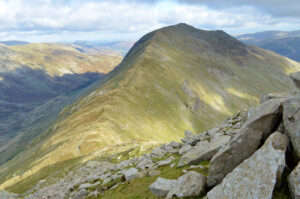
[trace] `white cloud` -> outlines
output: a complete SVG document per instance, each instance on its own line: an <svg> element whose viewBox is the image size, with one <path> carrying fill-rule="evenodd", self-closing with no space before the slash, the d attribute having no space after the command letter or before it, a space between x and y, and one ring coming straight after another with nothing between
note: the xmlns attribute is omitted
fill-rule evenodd
<svg viewBox="0 0 300 199"><path fill-rule="evenodd" d="M300 23L298 19L282 18L275 18L252 7L248 7L213 9L204 5L194 4L184 4L168 1L157 1L151 4L138 1L131 1L127 2L123 1L104 0L100 1L92 0L70 0L66 1L60 0L0 0L0 35L0 40L9 39L17 39L33 41L75 40L79 39L88 40L92 40L96 39L101 40L132 39L152 30L160 27L177 23L184 22L195 26L199 28L210 29L223 29L230 32L235 33L267 29L282 28L289 29Z"/></svg>

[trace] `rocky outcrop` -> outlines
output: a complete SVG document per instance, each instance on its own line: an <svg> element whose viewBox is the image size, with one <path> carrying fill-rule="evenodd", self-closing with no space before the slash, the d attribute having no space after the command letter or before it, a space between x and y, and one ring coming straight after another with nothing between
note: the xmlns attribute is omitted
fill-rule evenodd
<svg viewBox="0 0 300 199"><path fill-rule="evenodd" d="M215 139L214 139L210 142L206 140L200 142L185 154L181 157L179 162L178 165L179 166L185 166L185 165L198 163L201 161L207 161L211 160L211 159L223 145L229 142L231 137L229 136L223 135L219 137Z"/></svg>
<svg viewBox="0 0 300 199"><path fill-rule="evenodd" d="M285 167L285 152L289 142L287 136L278 132L274 132L266 141L265 144L248 159L246 160L237 167L223 179L222 183L213 188L207 195L209 199L221 199L225 198L238 199L244 198L251 199L255 199L259 198L264 199L271 199L276 183L280 183L282 173Z"/></svg>
<svg viewBox="0 0 300 199"><path fill-rule="evenodd" d="M273 129L277 126L282 112L282 101L278 99L272 99L262 104L257 107L250 109L248 115L248 119L239 133L229 144L219 150L214 156L210 162L209 174L207 182L208 186L213 186L220 183L225 176L229 173L244 160L250 157L256 150L260 145L261 141L271 133Z"/></svg>
<svg viewBox="0 0 300 199"><path fill-rule="evenodd" d="M156 181L149 186L149 188L153 194L159 197L166 197L169 192L173 187L176 183L176 180L171 180L158 177Z"/></svg>
<svg viewBox="0 0 300 199"><path fill-rule="evenodd" d="M206 177L201 174L194 171L191 171L184 175L179 177L177 181L171 189L167 196L167 198L178 197L176 198L190 197L194 197L198 196L203 193L204 193L205 189L205 183Z"/></svg>
<svg viewBox="0 0 300 199"><path fill-rule="evenodd" d="M288 184L291 196L294 199L300 199L300 163L298 163L298 165L296 167L291 173L288 177Z"/></svg>
<svg viewBox="0 0 300 199"><path fill-rule="evenodd" d="M284 127L286 132L289 136L292 144L293 150L295 155L298 160L300 159L300 96L295 96L288 98L283 104L283 119Z"/></svg>

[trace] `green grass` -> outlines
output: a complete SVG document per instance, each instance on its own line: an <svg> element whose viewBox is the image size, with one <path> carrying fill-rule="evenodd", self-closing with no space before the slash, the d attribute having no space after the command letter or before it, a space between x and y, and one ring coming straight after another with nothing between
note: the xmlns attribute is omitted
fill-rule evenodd
<svg viewBox="0 0 300 199"><path fill-rule="evenodd" d="M119 185L115 188L111 190L104 191L104 193L98 198L107 199L120 199L118 198L127 199L134 199L132 198L141 199L156 199L157 197L153 195L149 189L149 185L153 183L158 177L158 176L154 176L152 177L145 177L125 182L124 183ZM208 175L207 174L209 163L208 161L204 161L198 164L205 166L204 167L204 169L196 168L197 169L192 169L188 166L179 168L175 166L175 167L171 168L169 165L160 167L157 169L161 171L160 177L168 179L176 179L182 175L184 175L183 171L181 170L185 169L189 171L193 170L198 172L204 175ZM172 163L176 163L177 164L179 160L180 155L173 155L175 154L171 155L176 158L175 159ZM166 159L167 157L166 156L162 159ZM114 185L116 184L115 182Z"/></svg>

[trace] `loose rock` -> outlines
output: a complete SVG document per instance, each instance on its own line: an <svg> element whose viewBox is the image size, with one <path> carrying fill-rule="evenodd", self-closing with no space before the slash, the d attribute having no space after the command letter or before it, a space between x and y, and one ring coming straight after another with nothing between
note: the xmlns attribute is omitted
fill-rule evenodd
<svg viewBox="0 0 300 199"><path fill-rule="evenodd" d="M170 190L172 189L176 182L176 180L171 180L158 177L156 181L149 186L149 188L153 194L159 197L166 197Z"/></svg>
<svg viewBox="0 0 300 199"><path fill-rule="evenodd" d="M170 191L167 196L167 198L172 198L173 196L181 198L184 197L193 197L198 196L205 191L205 183L206 177L201 174L194 171L191 171L186 174L178 178L177 182L175 184Z"/></svg>

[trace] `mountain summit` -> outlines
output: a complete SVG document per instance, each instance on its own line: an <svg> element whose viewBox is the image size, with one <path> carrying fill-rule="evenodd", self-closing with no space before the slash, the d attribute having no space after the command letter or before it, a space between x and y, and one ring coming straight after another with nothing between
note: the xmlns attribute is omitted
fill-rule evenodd
<svg viewBox="0 0 300 199"><path fill-rule="evenodd" d="M154 31L141 38L130 50L120 65L111 72L87 94L63 110L53 126L40 137L35 139L30 149L21 153L13 160L1 166L0 170L7 180L3 180L1 188L9 186L13 191L15 186L27 186L33 179L37 180L49 165L53 168L61 168L68 161L85 161L94 157L103 156L132 148L137 145L144 147L148 145L157 144L180 139L185 131L196 133L207 130L242 108L247 108L258 103L261 95L265 93L285 91L292 88L292 83L287 74L300 70L300 64L271 52L255 47L246 45L222 31L212 31L200 30L185 24L179 24ZM22 169L18 168L22 161ZM9 177L13 172L15 177ZM6 171L9 166L10 172Z"/></svg>

